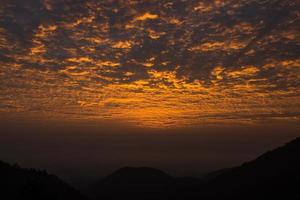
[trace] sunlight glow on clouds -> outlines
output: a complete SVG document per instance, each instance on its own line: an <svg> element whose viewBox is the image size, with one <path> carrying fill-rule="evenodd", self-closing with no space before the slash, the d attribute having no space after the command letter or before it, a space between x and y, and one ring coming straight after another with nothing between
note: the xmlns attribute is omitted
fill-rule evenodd
<svg viewBox="0 0 300 200"><path fill-rule="evenodd" d="M284 121L294 123L300 123L300 74L298 30L299 20L298 2L290 1L213 1L196 1L175 0L164 3L160 1L86 1L76 0L71 4L66 0L42 1L37 2L13 0L0 4L0 93L0 112L3 117L28 117L33 119L46 118L92 121L103 120L120 120L133 125L152 127L190 126L208 124L256 124L268 121Z"/></svg>

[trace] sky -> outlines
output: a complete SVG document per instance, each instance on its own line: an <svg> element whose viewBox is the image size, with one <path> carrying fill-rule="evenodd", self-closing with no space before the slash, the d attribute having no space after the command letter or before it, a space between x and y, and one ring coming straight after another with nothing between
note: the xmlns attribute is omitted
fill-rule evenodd
<svg viewBox="0 0 300 200"><path fill-rule="evenodd" d="M142 135L149 132L148 137L155 137L154 143L172 145L172 150L167 155L174 155L178 150L175 144L187 147L192 142L185 142L185 134L192 134L195 140L211 136L211 144L217 138L229 147L233 144L229 132L251 130L256 134L244 134L255 144L260 141L268 147L268 142L273 136L280 139L274 140L273 146L295 135L300 125L300 46L299 29L300 21L299 2L292 0L113 0L100 1L91 0L0 0L0 116L2 129L1 140L20 141L20 135L7 134L14 131L10 128L20 126L17 131L29 136L21 139L36 151L39 142L30 144L30 138L43 138L31 124L43 126L42 132L51 128L53 124L70 124L78 126L82 136L94 131L92 138L103 139L105 134L111 132L116 140L133 137L137 140L124 139L127 146L147 140L140 138L138 131ZM17 147L5 142L15 150L2 149L2 155L9 155L7 151L17 156L6 156L10 161L25 158L15 152ZM45 142L49 145L60 140L56 135L64 135L62 129L56 129L53 138ZM181 157L192 155L191 162L196 159L197 143L193 143L194 151L186 151ZM228 155L237 158L231 164L242 160L242 156L237 156L228 150ZM252 145L252 150L245 159L257 154L258 150ZM216 126L218 130L224 128L223 134L211 134ZM209 144L209 153L215 152L215 148ZM222 166L231 163L227 161L213 166ZM115 144L113 139L104 144ZM176 140L176 134L180 135L180 140ZM168 165L176 160L172 157ZM112 131L111 126L120 128ZM160 139L157 134L168 138ZM174 134L163 133L172 130ZM123 131L123 135L114 135ZM242 139L241 135L235 137Z"/></svg>

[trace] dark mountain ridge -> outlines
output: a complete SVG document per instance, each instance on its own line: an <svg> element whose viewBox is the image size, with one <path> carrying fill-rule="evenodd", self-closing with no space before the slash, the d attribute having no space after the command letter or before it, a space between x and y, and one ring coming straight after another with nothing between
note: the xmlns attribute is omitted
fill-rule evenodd
<svg viewBox="0 0 300 200"><path fill-rule="evenodd" d="M176 199L180 200L185 199L244 199L300 199L300 192L299 188L300 182L300 137L283 146L268 152L260 156L254 160L243 164L237 167L221 170L207 175L202 178L175 178L170 176L159 170L148 168L133 168L127 167L119 170L94 184L92 191L92 197L95 199L117 199L121 198L138 199Z"/></svg>
<svg viewBox="0 0 300 200"><path fill-rule="evenodd" d="M173 177L160 170L154 168L144 167L125 167L118 170L112 174L104 178L101 182L107 184L159 184L168 183L172 181L173 181Z"/></svg>
<svg viewBox="0 0 300 200"><path fill-rule="evenodd" d="M84 191L94 200L102 199L109 200L121 199L164 200L173 199L177 200L187 199L191 200L196 199L206 200L223 199L228 200L247 199L300 199L300 137L283 146L268 152L260 156L254 160L243 164L237 167L221 170L209 174L201 178L176 178L169 175L158 169L143 167L136 168L132 167L126 167L122 168L93 184L88 191ZM41 171L33 169L23 169L16 165L11 165L0 161L0 181L1 195L2 199L18 200L20 199L41 200L81 200L88 199L77 191L54 175L50 175L45 171Z"/></svg>
<svg viewBox="0 0 300 200"><path fill-rule="evenodd" d="M186 196L190 196L190 199L198 198L207 199L279 199L300 199L300 192L299 188L300 182L300 137L283 146L263 154L253 161L247 162L240 166L226 170L225 172L218 175L210 181L208 183L194 186L188 191L184 191L182 194Z"/></svg>
<svg viewBox="0 0 300 200"><path fill-rule="evenodd" d="M0 188L1 194L0 198L10 200L52 200L86 200L86 198L81 194L66 183L61 180L57 177L49 174L45 171L41 171L33 169L23 169L16 165L11 165L4 162L0 161Z"/></svg>

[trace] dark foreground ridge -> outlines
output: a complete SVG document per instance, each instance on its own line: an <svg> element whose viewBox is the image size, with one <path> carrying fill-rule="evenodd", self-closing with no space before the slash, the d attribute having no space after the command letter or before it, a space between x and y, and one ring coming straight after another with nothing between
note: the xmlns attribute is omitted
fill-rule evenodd
<svg viewBox="0 0 300 200"><path fill-rule="evenodd" d="M4 162L0 161L0 199L7 200L88 200L77 191L54 175L50 175L45 171L40 171L33 169L23 169L16 165L11 165Z"/></svg>
<svg viewBox="0 0 300 200"><path fill-rule="evenodd" d="M212 173L202 178L175 178L157 169L143 167L139 168L127 167L120 169L108 176L94 183L86 193L91 199L98 200L116 200L120 199L143 200L191 200L196 199L201 200L228 199L232 200L275 199L300 199L300 137L285 145L262 155L253 161L247 162L240 166ZM17 166L12 166L0 161L0 179L1 199L19 200L23 199L38 200L84 200L86 198L73 188L56 177L45 172L31 169L22 169Z"/></svg>
<svg viewBox="0 0 300 200"><path fill-rule="evenodd" d="M300 184L300 137L287 144L272 151L270 151L262 155L253 161L247 162L240 166L228 170L218 175L207 183L201 185L197 185L190 188L190 191L185 191L181 194L189 199L242 199L246 200L261 199L300 199L300 192L299 188Z"/></svg>

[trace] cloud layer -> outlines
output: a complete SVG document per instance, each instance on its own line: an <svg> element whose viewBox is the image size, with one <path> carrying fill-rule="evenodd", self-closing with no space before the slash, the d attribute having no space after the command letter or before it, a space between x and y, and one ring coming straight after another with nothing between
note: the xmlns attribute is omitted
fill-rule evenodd
<svg viewBox="0 0 300 200"><path fill-rule="evenodd" d="M0 7L0 114L5 117L25 117L34 119L45 118L94 121L101 120L121 120L134 125L149 127L188 126L206 124L253 124L273 121L280 122L299 123L300 111L300 66L299 25L300 18L299 3L291 0L264 1L252 0L203 1L189 0L150 1L118 0L97 1L69 0L4 0Z"/></svg>

